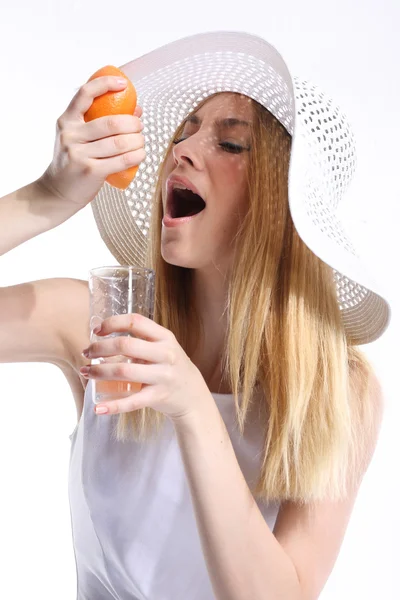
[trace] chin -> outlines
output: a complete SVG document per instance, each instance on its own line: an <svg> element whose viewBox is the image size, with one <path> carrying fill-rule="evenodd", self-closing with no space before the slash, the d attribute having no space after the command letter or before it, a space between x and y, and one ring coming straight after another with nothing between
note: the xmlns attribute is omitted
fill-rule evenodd
<svg viewBox="0 0 400 600"><path fill-rule="evenodd" d="M198 268L199 266L195 260L191 260L187 256L183 256L180 252L166 252L161 249L161 255L165 262L172 265L187 268L193 269L194 268Z"/></svg>

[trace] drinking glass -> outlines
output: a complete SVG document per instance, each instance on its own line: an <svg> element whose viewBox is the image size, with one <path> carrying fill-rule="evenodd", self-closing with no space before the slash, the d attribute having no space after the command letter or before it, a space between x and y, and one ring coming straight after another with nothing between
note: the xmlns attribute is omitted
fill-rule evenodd
<svg viewBox="0 0 400 600"><path fill-rule="evenodd" d="M89 272L90 308L90 343L112 337L131 336L130 332L119 332L112 333L107 336L98 336L93 333L93 329L102 323L105 319L115 315L134 313L139 313L153 320L154 308L154 290L155 274L153 270L129 265L123 266L108 266L93 268ZM125 397L140 391L142 383L113 380L109 381L93 379L94 392L93 397L94 403ZM91 364L123 362L142 362L120 355L109 357L92 359Z"/></svg>

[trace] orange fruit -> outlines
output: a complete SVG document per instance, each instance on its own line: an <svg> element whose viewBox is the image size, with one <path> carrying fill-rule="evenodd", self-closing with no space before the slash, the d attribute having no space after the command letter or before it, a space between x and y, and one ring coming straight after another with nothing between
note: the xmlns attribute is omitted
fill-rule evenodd
<svg viewBox="0 0 400 600"><path fill-rule="evenodd" d="M95 72L89 79L89 81L102 76L114 76L123 77L127 82L126 87L120 91L109 91L95 98L91 106L84 116L85 123L100 117L119 114L128 114L133 115L137 102L137 95L135 87L129 79L121 70L114 66L108 65ZM137 172L139 167L135 166L118 173L111 174L105 179L109 184L120 189L126 189L133 179Z"/></svg>

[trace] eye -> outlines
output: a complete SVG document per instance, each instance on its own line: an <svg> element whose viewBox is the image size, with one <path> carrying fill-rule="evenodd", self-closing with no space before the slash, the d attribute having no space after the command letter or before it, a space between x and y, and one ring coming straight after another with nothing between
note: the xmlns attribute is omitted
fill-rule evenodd
<svg viewBox="0 0 400 600"><path fill-rule="evenodd" d="M220 144L218 144L229 152L236 153L240 153L246 150L248 150L251 148L245 148L239 145L229 142L225 142Z"/></svg>
<svg viewBox="0 0 400 600"><path fill-rule="evenodd" d="M228 152L237 154L242 152L246 150L249 151L251 147L243 147L239 145L229 142L224 142L219 144L224 150ZM179 138L181 139L173 140L173 144L177 144L183 141L188 138Z"/></svg>

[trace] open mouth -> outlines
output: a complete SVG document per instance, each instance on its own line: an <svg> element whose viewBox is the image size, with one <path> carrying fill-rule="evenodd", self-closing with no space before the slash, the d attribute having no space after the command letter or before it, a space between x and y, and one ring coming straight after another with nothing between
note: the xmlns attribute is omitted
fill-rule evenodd
<svg viewBox="0 0 400 600"><path fill-rule="evenodd" d="M171 194L168 205L168 211L172 219L187 217L195 215L199 213L205 209L206 204L201 197L190 190L175 188Z"/></svg>

